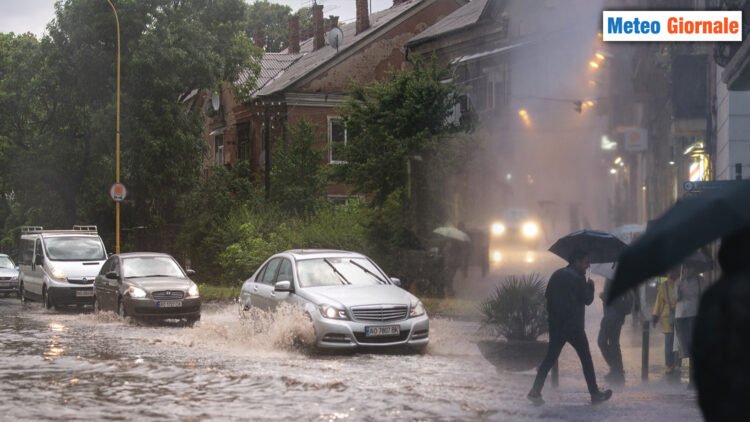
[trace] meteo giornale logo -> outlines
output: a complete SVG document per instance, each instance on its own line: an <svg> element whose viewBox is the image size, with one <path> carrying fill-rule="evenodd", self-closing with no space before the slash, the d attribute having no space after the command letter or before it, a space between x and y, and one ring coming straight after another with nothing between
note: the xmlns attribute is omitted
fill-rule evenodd
<svg viewBox="0 0 750 422"><path fill-rule="evenodd" d="M603 20L602 37L603 41L720 41L725 42L742 41L742 11L603 11Z"/></svg>

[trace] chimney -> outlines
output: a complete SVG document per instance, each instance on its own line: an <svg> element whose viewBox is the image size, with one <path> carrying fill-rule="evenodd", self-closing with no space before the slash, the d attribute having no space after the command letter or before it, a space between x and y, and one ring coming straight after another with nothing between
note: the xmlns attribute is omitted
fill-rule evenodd
<svg viewBox="0 0 750 422"><path fill-rule="evenodd" d="M370 25L369 20L368 0L356 0L356 35L368 29Z"/></svg>
<svg viewBox="0 0 750 422"><path fill-rule="evenodd" d="M253 41L255 45L256 46L262 49L264 48L265 42L265 36L263 31L256 31L254 35Z"/></svg>
<svg viewBox="0 0 750 422"><path fill-rule="evenodd" d="M300 51L300 43L299 20L299 16L289 16L289 40L288 53L293 54L298 54Z"/></svg>
<svg viewBox="0 0 750 422"><path fill-rule="evenodd" d="M313 20L313 50L315 51L325 46L324 33L323 9L323 5L314 4L312 8Z"/></svg>

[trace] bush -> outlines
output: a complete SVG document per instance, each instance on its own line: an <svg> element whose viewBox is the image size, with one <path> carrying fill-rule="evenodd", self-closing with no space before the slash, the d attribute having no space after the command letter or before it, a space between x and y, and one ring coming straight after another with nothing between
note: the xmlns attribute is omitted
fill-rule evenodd
<svg viewBox="0 0 750 422"><path fill-rule="evenodd" d="M483 316L483 326L491 329L496 336L503 336L509 340L518 340L533 341L548 331L545 297L546 280L538 274L531 274L518 276L514 275L508 276L503 284L496 286L494 294L480 305L480 311Z"/></svg>

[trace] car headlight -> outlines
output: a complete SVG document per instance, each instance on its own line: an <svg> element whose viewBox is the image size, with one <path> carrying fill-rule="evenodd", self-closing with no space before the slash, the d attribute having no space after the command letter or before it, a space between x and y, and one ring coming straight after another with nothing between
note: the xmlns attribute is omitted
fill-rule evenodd
<svg viewBox="0 0 750 422"><path fill-rule="evenodd" d="M55 269L52 269L51 274L54 278L59 279L61 280L66 278L66 277L65 273L61 270L57 268L53 268Z"/></svg>
<svg viewBox="0 0 750 422"><path fill-rule="evenodd" d="M188 290L187 295L190 297L195 297L199 296L199 291L198 286L194 283L193 283Z"/></svg>
<svg viewBox="0 0 750 422"><path fill-rule="evenodd" d="M425 309L421 301L416 299L413 299L410 308L411 308L409 317L416 317L421 316L425 314Z"/></svg>
<svg viewBox="0 0 750 422"><path fill-rule="evenodd" d="M335 319L348 320L349 318L344 310L339 309L333 306L324 304L319 306L320 313L326 318Z"/></svg>
<svg viewBox="0 0 750 422"><path fill-rule="evenodd" d="M539 227L535 223L531 222L528 222L523 225L522 230L524 236L529 237L536 237L539 231Z"/></svg>
<svg viewBox="0 0 750 422"><path fill-rule="evenodd" d="M142 298L146 297L146 292L143 290L137 287L130 286L127 291L127 292L131 297L138 298Z"/></svg>
<svg viewBox="0 0 750 422"><path fill-rule="evenodd" d="M506 228L503 224L498 222L499 223L494 223L491 228L493 234L496 235L501 235L505 232Z"/></svg>

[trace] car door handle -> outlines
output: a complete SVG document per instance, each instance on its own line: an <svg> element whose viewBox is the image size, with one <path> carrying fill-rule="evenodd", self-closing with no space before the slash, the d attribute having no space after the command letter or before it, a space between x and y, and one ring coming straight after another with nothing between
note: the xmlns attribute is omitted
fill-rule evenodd
<svg viewBox="0 0 750 422"><path fill-rule="evenodd" d="M258 287L256 286L254 286L253 289L254 292L257 292L258 291Z"/></svg>

